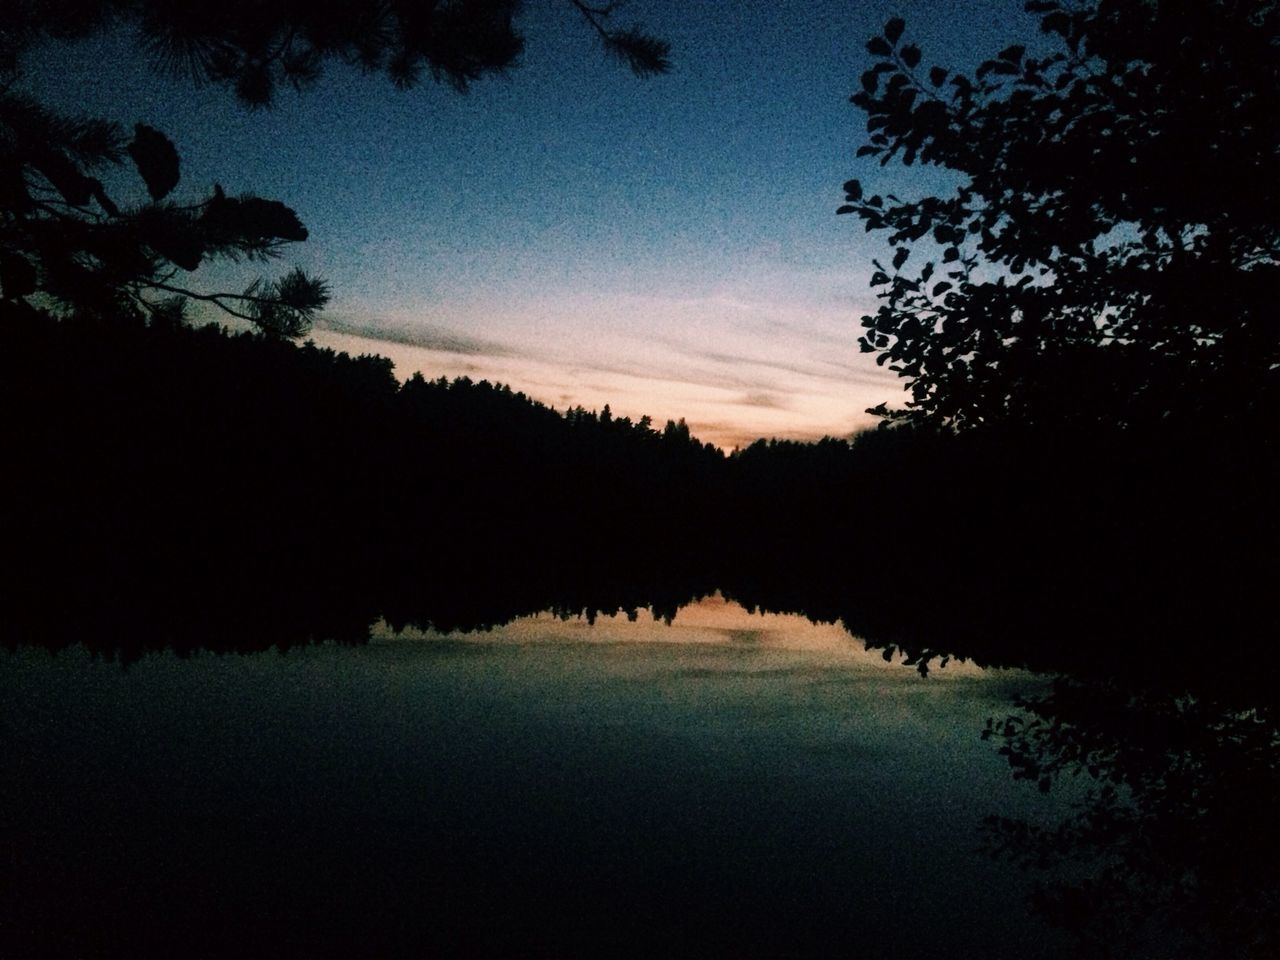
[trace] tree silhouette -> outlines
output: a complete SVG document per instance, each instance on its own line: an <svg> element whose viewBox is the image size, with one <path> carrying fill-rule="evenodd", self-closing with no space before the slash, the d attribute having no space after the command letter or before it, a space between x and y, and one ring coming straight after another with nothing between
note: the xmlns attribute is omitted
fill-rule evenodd
<svg viewBox="0 0 1280 960"><path fill-rule="evenodd" d="M503 72L515 64L525 45L517 24L520 0L430 0L423 2L357 0L346 4L265 4L255 0L230 0L217 4L176 4L155 0L13 0L0 15L0 70L13 70L24 49L43 36L78 39L115 22L131 25L159 65L182 77L231 86L242 103L258 107L270 106L281 83L299 90L314 83L330 60L384 73L400 88L415 86L425 73L462 91L488 74ZM620 58L638 77L664 73L669 69L669 45L635 23L619 29L611 23L621 3L594 6L569 0L610 54Z"/></svg>
<svg viewBox="0 0 1280 960"><path fill-rule="evenodd" d="M1076 781L1071 813L1054 826L998 815L985 818L984 831L988 851L1029 866L1059 871L1040 884L1032 904L1042 915L1078 936L1084 957L1152 955L1140 947L1156 933L1180 944L1174 951L1165 943L1159 953L1190 957L1273 957L1280 942L1275 906L1280 884L1275 831L1271 828L1280 776L1280 737L1272 703L1251 706L1188 694L1173 695L1108 681L1058 678L1049 694L1017 700L1018 713L989 721L983 737L998 741L1016 779L1032 780L1046 793L1063 780Z"/></svg>
<svg viewBox="0 0 1280 960"><path fill-rule="evenodd" d="M1042 38L1009 46L968 74L925 63L920 47L903 41L905 22L895 17L866 47L876 59L851 101L865 112L868 138L857 155L943 167L957 177L953 192L913 199L865 191L861 181L849 180L841 213L856 213L869 232L883 232L894 252L889 267L878 262L871 282L882 302L874 315L864 316L860 346L909 381L908 415L946 424L1151 423L1170 416L1256 412L1273 407L1280 361L1280 334L1271 319L1280 277L1280 134L1273 107L1280 98L1280 4L1213 0L1191 4L1104 0L1081 4L1031 0L1025 9L1039 15Z"/></svg>
<svg viewBox="0 0 1280 960"><path fill-rule="evenodd" d="M325 282L295 269L274 281L256 279L239 292L211 292L183 278L212 261L264 261L278 256L286 244L306 240L307 232L293 211L280 202L251 196L229 197L219 185L195 203L179 204L171 198L181 178L178 151L164 133L139 123L131 140L116 125L93 119L60 116L14 90L24 54L45 37L77 39L116 22L131 25L156 64L195 82L226 84L246 107L270 107L282 82L300 90L312 83L331 60L383 72L400 88L413 86L425 72L463 92L477 79L512 66L524 46L515 24L518 0L464 0L428 3L270 4L241 0L213 5L170 4L145 0L17 0L0 10L0 301L20 302L61 313L181 320L191 299L208 302L272 335L300 337L329 298ZM668 45L635 26L615 30L609 23L617 5L594 7L572 3L609 51L641 77L668 70ZM148 201L128 204L110 196L96 174L129 158L146 187Z"/></svg>
<svg viewBox="0 0 1280 960"><path fill-rule="evenodd" d="M181 176L176 147L160 132L139 123L130 141L116 125L96 120L60 117L29 98L7 91L0 100L0 300L33 302L56 311L107 317L131 315L180 321L191 298L207 301L271 334L295 337L306 331L314 314L328 300L325 282L295 270L272 282L256 279L239 293L197 292L177 280L213 260L268 260L289 243L305 240L308 234L292 210L281 203L252 196L228 197L218 185L205 199L184 206L169 199ZM122 206L106 193L101 180L91 175L105 166L120 163L128 156L150 194L148 202Z"/></svg>

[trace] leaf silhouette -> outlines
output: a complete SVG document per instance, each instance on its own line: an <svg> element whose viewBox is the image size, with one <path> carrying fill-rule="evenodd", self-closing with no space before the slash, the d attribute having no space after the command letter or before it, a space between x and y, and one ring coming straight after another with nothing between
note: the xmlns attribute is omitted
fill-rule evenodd
<svg viewBox="0 0 1280 960"><path fill-rule="evenodd" d="M164 134L149 126L140 123L135 126L135 139L127 145L126 150L146 184L149 193L153 201L160 201L173 190L180 178L179 156L174 145Z"/></svg>
<svg viewBox="0 0 1280 960"><path fill-rule="evenodd" d="M281 202L249 196L234 198L216 196L209 202L201 219L202 225L213 234L228 237L262 240L279 240L299 242L306 240L308 233L293 210Z"/></svg>

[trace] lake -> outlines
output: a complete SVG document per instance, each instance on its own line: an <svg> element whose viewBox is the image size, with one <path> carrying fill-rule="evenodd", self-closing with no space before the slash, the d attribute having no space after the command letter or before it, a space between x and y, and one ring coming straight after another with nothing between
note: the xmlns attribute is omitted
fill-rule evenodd
<svg viewBox="0 0 1280 960"><path fill-rule="evenodd" d="M1052 820L1065 801L1016 780L981 731L987 717L1008 714L1010 696L1044 686L1032 675L954 663L925 677L864 647L838 625L816 625L799 616L754 614L716 595L682 608L670 625L651 619L526 617L488 632L448 634L378 630L364 647L325 645L241 656L149 654L126 668L77 650L1 652L0 818L7 826L2 942L10 955L341 956L1055 957L1069 955L1065 940L1024 908L1028 877L978 852L977 824L988 813Z"/></svg>

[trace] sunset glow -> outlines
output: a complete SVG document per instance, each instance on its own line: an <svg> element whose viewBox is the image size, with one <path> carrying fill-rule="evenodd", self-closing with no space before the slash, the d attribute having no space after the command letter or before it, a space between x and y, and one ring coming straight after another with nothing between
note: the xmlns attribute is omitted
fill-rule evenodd
<svg viewBox="0 0 1280 960"><path fill-rule="evenodd" d="M383 79L336 67L303 97L286 92L273 110L243 112L222 88L195 88L152 71L125 35L98 37L33 60L25 81L54 105L114 118L127 129L140 120L165 130L182 152L181 203L214 184L283 200L296 210L311 234L287 259L329 280L335 298L312 333L319 344L389 356L402 379L414 374L499 380L554 408L610 406L617 416L685 419L699 438L731 450L762 436L801 439L848 435L873 423L865 408L903 399L902 384L857 349L860 316L876 306L866 282L882 249L846 218L835 217L842 181L855 174L856 113L848 103L864 55L863 42L901 3L699 6L650 0L626 8L671 39L676 68L671 75L642 82L600 55L567 4L531 4L522 20L529 48L511 77L484 80L463 96L429 83L403 93L387 92ZM944 23L920 18L920 38L966 62L969 46L1020 17L1018 0L970 0ZM243 286L243 271L206 269L200 274L211 288Z"/></svg>

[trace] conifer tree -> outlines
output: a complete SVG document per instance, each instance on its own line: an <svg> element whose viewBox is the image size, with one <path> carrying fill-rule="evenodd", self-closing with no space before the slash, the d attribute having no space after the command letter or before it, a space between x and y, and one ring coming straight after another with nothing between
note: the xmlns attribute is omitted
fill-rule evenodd
<svg viewBox="0 0 1280 960"><path fill-rule="evenodd" d="M63 117L15 89L24 54L46 38L77 39L112 25L132 29L157 66L194 82L226 85L246 108L272 107L281 84L305 90L331 61L385 74L397 88L412 87L425 75L463 91L483 77L512 67L524 46L517 26L518 0L437 0L433 2L265 3L243 0L198 5L159 0L12 0L0 7L0 304L55 313L178 321L193 300L207 302L273 336L300 337L329 297L326 283L295 268L276 280L254 279L237 292L209 291L189 275L215 261L268 261L308 235L296 214L282 202L249 195L231 195L213 183L193 202L179 202L173 193L181 181L178 149L162 132L138 123L130 136L116 125L93 118ZM668 70L668 45L637 26L615 26L616 3L598 7L570 0L592 33L639 77ZM136 202L109 195L100 176L104 168L130 162L141 181Z"/></svg>

